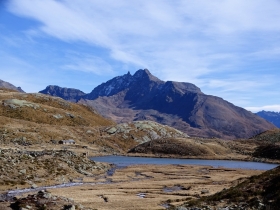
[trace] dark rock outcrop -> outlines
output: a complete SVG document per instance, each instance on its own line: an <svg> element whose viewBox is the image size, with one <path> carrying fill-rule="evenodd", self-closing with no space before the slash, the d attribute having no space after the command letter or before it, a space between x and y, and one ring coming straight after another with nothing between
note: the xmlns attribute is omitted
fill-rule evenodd
<svg viewBox="0 0 280 210"><path fill-rule="evenodd" d="M81 97L85 95L85 93L77 89L71 88L63 88L58 86L52 85L50 85L46 87L47 88L43 90L38 93L48 94L48 95L60 97L64 99L72 102L76 102L81 99Z"/></svg>
<svg viewBox="0 0 280 210"><path fill-rule="evenodd" d="M12 84L7 82L0 79L0 88L2 88L14 90L20 92L25 92L20 88L22 87L17 87L13 85Z"/></svg>
<svg viewBox="0 0 280 210"><path fill-rule="evenodd" d="M273 124L279 128L280 128L280 112L266 111L259 111L261 112L257 112L256 114L261 117L265 119Z"/></svg>

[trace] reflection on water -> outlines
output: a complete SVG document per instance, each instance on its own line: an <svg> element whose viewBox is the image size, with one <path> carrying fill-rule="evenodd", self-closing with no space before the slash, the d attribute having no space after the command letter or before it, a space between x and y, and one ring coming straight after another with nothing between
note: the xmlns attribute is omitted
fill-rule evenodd
<svg viewBox="0 0 280 210"><path fill-rule="evenodd" d="M215 167L236 168L247 169L268 170L274 168L278 166L277 164L273 164L256 162L239 161L229 160L214 160L192 159L186 159L164 158L156 158L138 157L116 156L102 156L100 157L91 157L90 159L95 161L111 163L116 165L120 167L123 167L131 165L145 164L154 165L152 164L159 165L167 165L171 164L176 165L206 165Z"/></svg>

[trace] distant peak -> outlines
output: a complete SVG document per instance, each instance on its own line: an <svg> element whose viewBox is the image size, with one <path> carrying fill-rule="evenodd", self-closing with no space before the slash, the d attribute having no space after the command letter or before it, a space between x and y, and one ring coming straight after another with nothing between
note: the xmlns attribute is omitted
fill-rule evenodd
<svg viewBox="0 0 280 210"><path fill-rule="evenodd" d="M138 69L140 70L136 71L134 75L132 76L137 79L140 78L148 78L149 80L156 81L162 81L150 73L151 72L147 69Z"/></svg>

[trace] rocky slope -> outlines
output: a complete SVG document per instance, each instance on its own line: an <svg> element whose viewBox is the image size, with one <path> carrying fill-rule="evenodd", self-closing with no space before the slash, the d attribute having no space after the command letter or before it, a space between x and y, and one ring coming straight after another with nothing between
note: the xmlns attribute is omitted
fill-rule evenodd
<svg viewBox="0 0 280 210"><path fill-rule="evenodd" d="M178 138L188 137L186 134L173 128L149 121L137 121L130 123L125 123L117 125L113 122L104 118L98 114L91 108L84 105L69 102L57 97L48 96L43 94L30 94L14 92L7 90L0 90L0 143L12 147L22 147L26 146L33 147L43 146L50 147L57 146L59 140L63 140L72 139L76 141L76 145L83 145L93 149L94 152L125 153L130 149L141 143L156 139L169 137Z"/></svg>
<svg viewBox="0 0 280 210"><path fill-rule="evenodd" d="M63 88L58 86L52 85L50 85L46 87L47 88L43 90L38 93L47 94L53 96L60 97L64 99L72 102L76 102L81 99L81 97L85 95L85 93L79 90L72 88Z"/></svg>
<svg viewBox="0 0 280 210"><path fill-rule="evenodd" d="M22 188L34 188L41 186L60 184L71 182L85 176L91 176L95 174L100 174L105 172L109 169L109 164L96 163L90 160L86 157L80 154L77 154L71 151L63 150L59 150L55 151L51 150L35 151L24 151L17 149L0 149L0 163L1 167L0 176L1 177L0 184L0 191L15 187Z"/></svg>
<svg viewBox="0 0 280 210"><path fill-rule="evenodd" d="M58 150L62 147L57 144L59 140L74 139L78 148L79 145L91 146L96 151L103 150L103 147L106 147L107 141L101 145L93 145L93 142L102 138L100 131L106 127L116 124L111 121L104 118L98 114L91 108L79 104L71 103L60 98L49 96L42 94L29 94L16 92L4 89L6 90L0 90L0 141L1 147L9 148L28 149L40 149L57 147Z"/></svg>
<svg viewBox="0 0 280 210"><path fill-rule="evenodd" d="M139 143L147 142L158 139L169 138L185 138L189 137L188 135L180 131L175 129L168 126L162 125L158 123L150 121L133 121L135 122L127 123L122 123L112 127L105 129L106 133L112 136L116 136L118 139L122 139L124 140L128 139L132 139Z"/></svg>
<svg viewBox="0 0 280 210"><path fill-rule="evenodd" d="M201 209L249 209L247 210L256 209L279 209L280 201L280 181L279 183L280 175L280 167L276 168L265 172L260 175L251 177L247 180L240 183L236 186L222 191L211 196L206 197L188 202L183 206L170 209L182 210Z"/></svg>
<svg viewBox="0 0 280 210"><path fill-rule="evenodd" d="M52 195L49 191L42 190L35 194L29 194L28 196L20 198L15 197L13 202L4 204L0 205L0 210L2 205L6 209L11 209L16 210L20 209L23 210L32 209L36 209L41 210L39 209L50 210L56 210L60 209L67 210L92 210L92 208L86 208L82 205L75 202L71 199L65 197Z"/></svg>
<svg viewBox="0 0 280 210"><path fill-rule="evenodd" d="M89 94L83 97L79 102L92 106L102 115L118 122L128 122L136 120L149 120L168 125L187 133L191 136L210 137L216 137L230 139L243 138L247 138L269 129L275 128L272 124L248 111L242 108L235 106L221 98L204 94L200 89L193 84L169 81L165 82L160 80L152 75L147 69L137 71L134 75L128 74L114 78L98 86Z"/></svg>
<svg viewBox="0 0 280 210"><path fill-rule="evenodd" d="M259 111L261 112L257 112L256 114L261 117L265 119L273 124L279 128L280 128L280 112L266 111Z"/></svg>
<svg viewBox="0 0 280 210"><path fill-rule="evenodd" d="M7 82L0 79L0 88L9 89L14 90L20 92L25 92L20 88L22 87L17 87L12 84Z"/></svg>
<svg viewBox="0 0 280 210"><path fill-rule="evenodd" d="M264 143L271 144L280 143L280 129L271 129L273 130L269 130L261 133L257 135L252 137L251 139L252 139L263 142Z"/></svg>
<svg viewBox="0 0 280 210"><path fill-rule="evenodd" d="M0 93L1 107L0 105L1 112L1 116L10 118L14 119L25 120L31 122L49 124L54 125L67 125L71 126L78 125L91 126L104 125L109 125L113 123L105 119L98 114L92 109L83 105L71 103L60 98L47 96L43 94L35 94L15 93L3 90Z"/></svg>

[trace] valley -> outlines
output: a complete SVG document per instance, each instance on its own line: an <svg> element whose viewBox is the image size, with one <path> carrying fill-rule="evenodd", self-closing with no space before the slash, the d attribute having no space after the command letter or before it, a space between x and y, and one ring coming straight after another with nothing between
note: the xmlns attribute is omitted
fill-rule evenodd
<svg viewBox="0 0 280 210"><path fill-rule="evenodd" d="M150 209L185 208L188 202L198 201L206 196L214 195L224 189L229 189L244 181L249 177L262 174L264 170L232 169L220 167L178 164L162 165L134 165L114 169L113 164L92 161L88 158L96 156L115 155L143 157L173 158L216 160L235 160L250 161L280 164L280 159L278 154L280 150L279 141L279 129L269 130L253 136L249 139L242 138L233 140L214 137L192 136L173 127L150 120L137 120L118 123L102 116L91 106L81 103L73 103L73 91L69 93L69 100L39 93L32 94L20 92L16 89L0 88L0 105L0 166L0 209L68 209L132 209ZM8 193L15 192L29 188L30 192L15 194ZM108 173L113 169L114 173ZM44 188L50 186L59 187Z"/></svg>

